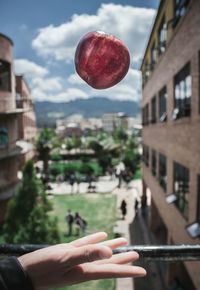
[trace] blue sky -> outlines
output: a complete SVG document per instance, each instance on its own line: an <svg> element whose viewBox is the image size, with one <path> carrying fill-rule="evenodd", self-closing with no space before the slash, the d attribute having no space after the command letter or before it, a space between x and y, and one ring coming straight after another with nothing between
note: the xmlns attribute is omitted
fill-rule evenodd
<svg viewBox="0 0 200 290"><path fill-rule="evenodd" d="M157 9L160 0L118 0L112 1L106 0L102 1L98 0L37 0L33 1L27 0L0 0L0 7L1 14L0 21L0 32L5 34L11 38L14 42L14 60L15 72L18 74L24 74L32 91L33 98L36 100L63 101L68 101L80 98L85 98L102 96L110 98L123 100L127 99L138 100L140 96L140 73L138 69ZM108 33L113 34L125 42L129 49L131 57L131 65L128 73L124 79L114 87L109 89L99 91L91 88L83 82L75 72L73 59L76 46L80 38L86 33L94 30L102 30Z"/></svg>

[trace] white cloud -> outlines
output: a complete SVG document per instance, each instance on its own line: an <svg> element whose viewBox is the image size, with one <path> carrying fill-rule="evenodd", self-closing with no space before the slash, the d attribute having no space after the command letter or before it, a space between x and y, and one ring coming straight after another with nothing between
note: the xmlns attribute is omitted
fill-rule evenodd
<svg viewBox="0 0 200 290"><path fill-rule="evenodd" d="M68 80L67 80L71 85L76 86L88 95L91 96L102 96L107 97L111 99L126 100L131 100L138 101L140 97L140 93L141 79L140 72L131 68L130 67L129 71L124 79L119 83L115 86L111 88L103 90L96 90L88 86L77 74L73 74L69 76Z"/></svg>
<svg viewBox="0 0 200 290"><path fill-rule="evenodd" d="M47 92L48 91L55 91L60 90L62 89L61 78L59 77L52 78L48 78L44 79L45 78L37 78L39 77L32 79L32 86L40 88L40 90Z"/></svg>
<svg viewBox="0 0 200 290"><path fill-rule="evenodd" d="M144 51L144 45L146 44L147 36L151 26L152 21L155 15L155 10L144 8L138 8L131 6L116 5L111 3L109 4L102 4L100 8L97 11L96 15L90 15L86 14L78 15L76 14L72 16L71 21L62 24L58 26L50 25L39 30L37 37L33 40L32 45L39 55L46 57L51 57L56 60L63 60L66 62L72 61L74 57L75 48L80 38L87 32L95 30L101 30L115 35L126 43L130 51L132 61L137 62L139 61Z"/></svg>
<svg viewBox="0 0 200 290"><path fill-rule="evenodd" d="M29 78L38 77L42 77L46 76L49 72L47 69L33 62L26 59L17 59L14 61L14 65L16 74L23 74L27 76Z"/></svg>
<svg viewBox="0 0 200 290"><path fill-rule="evenodd" d="M32 90L32 92L33 98L38 101L42 101L61 102L67 102L72 101L78 99L85 99L89 98L89 97L85 91L75 88L71 88L67 89L63 92L59 93L53 93L55 94L49 93L47 93L41 90L41 89L36 88Z"/></svg>
<svg viewBox="0 0 200 290"><path fill-rule="evenodd" d="M79 76L78 74L72 74L67 78L67 82L71 85L84 85L85 83Z"/></svg>
<svg viewBox="0 0 200 290"><path fill-rule="evenodd" d="M132 67L137 67L143 55L145 47L153 19L156 11L152 9L142 8L138 8L131 6L119 5L111 4L102 4L95 15L81 14L82 15L73 14L71 20L60 25L56 26L52 24L46 27L40 28L37 36L32 42L32 46L40 56L46 60L46 66L48 69L30 61L25 59L16 60L15 65L18 73L24 73L29 77L32 90L32 94L35 100L47 100L55 102L66 102L80 98L85 99L94 96L103 96L111 99L126 100L133 100L138 101L140 97L141 79L140 72ZM114 35L122 40L128 46L131 56L131 66L125 78L118 84L111 88L103 90L96 90L87 85L74 71L73 60L76 46L80 38L86 33L94 30L101 30ZM68 63L65 76L62 69L59 77L54 74L59 71L59 66L65 65Z"/></svg>

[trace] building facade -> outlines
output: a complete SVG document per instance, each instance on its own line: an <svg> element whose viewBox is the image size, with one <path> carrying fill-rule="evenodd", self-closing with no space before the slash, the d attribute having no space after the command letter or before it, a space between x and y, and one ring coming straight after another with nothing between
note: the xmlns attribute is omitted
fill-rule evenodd
<svg viewBox="0 0 200 290"><path fill-rule="evenodd" d="M141 107L143 127L142 133L143 151L143 196L150 189L152 199L150 225L159 243L170 244L194 244L199 243L200 203L200 0L171 0L167 1L161 0L160 4L146 49L141 67L143 92ZM200 290L200 262L185 262L167 265L165 276L167 288L171 290L170 286L177 285L177 289L192 290ZM188 233L188 224L196 223L195 231Z"/></svg>
<svg viewBox="0 0 200 290"><path fill-rule="evenodd" d="M102 126L104 131L109 133L113 133L117 128L121 128L125 130L129 129L128 128L128 117L125 113L121 112L117 112L119 113L107 113L103 114L102 119Z"/></svg>
<svg viewBox="0 0 200 290"><path fill-rule="evenodd" d="M21 91L16 90L16 79L13 67L13 57L12 53L13 49L13 41L6 36L0 33L0 225L3 223L5 216L7 204L19 185L18 172L23 165L22 158L23 156L25 161L28 153L33 152L33 146L25 140L31 140L36 129L35 123L31 125L34 127L33 133L31 139L26 125L20 123L27 115L31 115L34 123L34 112L32 107L25 108L22 106L18 106L16 102L16 95L18 91L20 98L24 95ZM17 82L17 88L18 86L18 80ZM30 157L33 157L32 153Z"/></svg>

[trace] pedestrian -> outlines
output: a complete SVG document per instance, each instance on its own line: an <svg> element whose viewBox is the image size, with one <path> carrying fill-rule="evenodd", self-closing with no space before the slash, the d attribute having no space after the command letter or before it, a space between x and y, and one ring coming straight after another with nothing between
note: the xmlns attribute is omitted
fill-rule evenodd
<svg viewBox="0 0 200 290"><path fill-rule="evenodd" d="M68 215L67 213L66 218L68 226L68 236L71 236L72 234L73 228L74 218L73 213L72 215L70 208L68 211Z"/></svg>
<svg viewBox="0 0 200 290"><path fill-rule="evenodd" d="M74 217L74 221L76 230L76 235L79 236L80 234L81 229L82 231L82 219L79 213L80 212L76 212Z"/></svg>
<svg viewBox="0 0 200 290"><path fill-rule="evenodd" d="M139 202L137 197L135 200L134 208L135 210L135 214L137 214L139 206Z"/></svg>
<svg viewBox="0 0 200 290"><path fill-rule="evenodd" d="M122 219L125 219L125 217L127 213L127 204L125 200L123 199L121 203L120 210L121 208Z"/></svg>
<svg viewBox="0 0 200 290"><path fill-rule="evenodd" d="M76 193L79 193L80 189L81 177L81 176L78 172L75 177L75 180L77 184L77 188Z"/></svg>
<svg viewBox="0 0 200 290"><path fill-rule="evenodd" d="M147 195L145 194L143 194L141 200L142 214L145 218L147 211Z"/></svg>
<svg viewBox="0 0 200 290"><path fill-rule="evenodd" d="M122 178L122 174L121 170L117 168L116 171L116 176L118 179L118 186L116 187L121 188Z"/></svg>
<svg viewBox="0 0 200 290"><path fill-rule="evenodd" d="M71 192L73 195L74 189L75 178L74 174L70 174L69 178L69 182L71 186Z"/></svg>
<svg viewBox="0 0 200 290"><path fill-rule="evenodd" d="M145 276L147 272L143 268L129 264L130 263L138 259L139 255L135 252L129 252L121 254L112 255L112 249L126 245L127 241L123 238L105 241L101 243L107 236L107 234L103 232L99 232L68 243L60 244L44 248L24 255L19 257L11 257L0 260L0 289L3 290L26 290L58 288L92 280L112 278L139 277Z"/></svg>

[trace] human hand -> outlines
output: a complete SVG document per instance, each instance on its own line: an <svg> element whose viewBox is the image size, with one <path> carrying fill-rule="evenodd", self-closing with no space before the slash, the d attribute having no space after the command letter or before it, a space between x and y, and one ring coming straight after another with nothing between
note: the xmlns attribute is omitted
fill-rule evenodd
<svg viewBox="0 0 200 290"><path fill-rule="evenodd" d="M54 287L61 287L65 285L70 285L92 280L111 278L140 277L146 275L145 269L135 266L123 265L132 262L138 259L139 255L135 252L130 252L112 255L112 249L128 244L124 238L119 238L98 243L107 237L107 234L103 232L99 232L79 239L69 243L51 246L22 256L18 258L23 268L27 272L33 283L35 289L48 289Z"/></svg>

